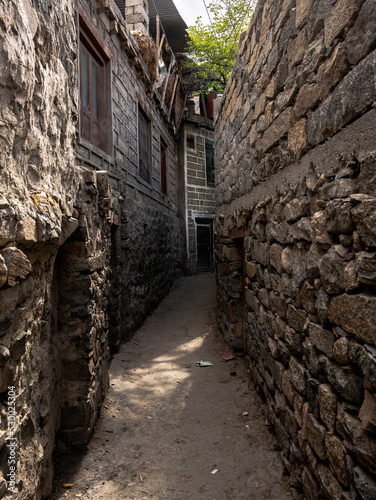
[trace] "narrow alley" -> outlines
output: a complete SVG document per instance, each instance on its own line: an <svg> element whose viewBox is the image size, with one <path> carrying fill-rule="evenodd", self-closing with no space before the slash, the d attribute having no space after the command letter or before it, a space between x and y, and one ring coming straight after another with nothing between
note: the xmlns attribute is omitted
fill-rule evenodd
<svg viewBox="0 0 376 500"><path fill-rule="evenodd" d="M271 435L265 425L260 402L249 381L245 360L239 357L226 362L221 356L230 351L217 329L214 274L210 273L177 279L170 293L134 336L113 358L110 375L110 389L103 405L100 418L86 454L67 454L58 461L52 499L68 498L126 500L136 499L185 500L203 498L212 500L231 499L257 499L282 500L291 498L283 483L282 466ZM211 361L214 366L204 367L195 366L198 361ZM72 488L64 489L66 483L72 484Z"/></svg>

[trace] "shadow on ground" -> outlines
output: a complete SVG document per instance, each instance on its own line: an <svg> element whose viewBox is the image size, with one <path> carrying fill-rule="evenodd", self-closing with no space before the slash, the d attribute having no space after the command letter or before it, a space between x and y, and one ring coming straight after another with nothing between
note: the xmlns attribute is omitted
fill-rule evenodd
<svg viewBox="0 0 376 500"><path fill-rule="evenodd" d="M204 498L210 500L246 500L257 499L282 500L291 498L282 481L282 466L271 435L267 431L258 399L249 382L246 363L243 358L225 362L220 355L230 351L217 329L214 277L212 273L178 279L169 295L129 342L123 346L112 362L109 393L103 405L100 419L86 453L70 453L58 458L56 479L51 499L71 498L125 500L137 499L184 500ZM202 368L196 366L196 361L213 361L213 366ZM64 490L61 483L73 483L71 490ZM236 375L231 375L231 366L236 362Z"/></svg>

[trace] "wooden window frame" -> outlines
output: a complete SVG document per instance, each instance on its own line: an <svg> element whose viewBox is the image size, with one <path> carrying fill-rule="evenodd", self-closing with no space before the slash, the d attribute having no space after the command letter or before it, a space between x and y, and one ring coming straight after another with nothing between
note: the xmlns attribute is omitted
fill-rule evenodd
<svg viewBox="0 0 376 500"><path fill-rule="evenodd" d="M91 22L81 7L80 9L78 19L79 53L79 73L80 95L80 108L79 137L109 155L113 155L112 132L111 89L111 60L109 52L100 38L94 26L91 26ZM84 85L84 58L87 57L87 75L88 87ZM84 107L84 98L85 88L87 88L87 97L88 106ZM97 83L95 87L93 81L93 75L95 71L97 75ZM96 100L96 107L97 112L95 116L93 103ZM96 91L97 99L93 99Z"/></svg>
<svg viewBox="0 0 376 500"><path fill-rule="evenodd" d="M205 143L205 154L206 176L206 186L212 188L216 187L215 186L215 179L212 181L210 181L209 177L213 171L213 174L215 170L214 161L214 146L213 141L207 140L206 138ZM213 151L213 156L209 156L207 153L209 148ZM209 165L209 158L212 159L212 165Z"/></svg>
<svg viewBox="0 0 376 500"><path fill-rule="evenodd" d="M142 105L140 101L138 103L137 126L138 150L138 171L139 177L149 184L151 184L152 174L152 120L150 116ZM147 126L147 138L146 142L147 150L146 160L146 164L144 167L143 162L144 158L142 157L141 144L141 132L140 116L142 116Z"/></svg>
<svg viewBox="0 0 376 500"><path fill-rule="evenodd" d="M164 136L160 136L160 149L161 171L161 192L166 196L168 196L168 146L167 141L162 137Z"/></svg>

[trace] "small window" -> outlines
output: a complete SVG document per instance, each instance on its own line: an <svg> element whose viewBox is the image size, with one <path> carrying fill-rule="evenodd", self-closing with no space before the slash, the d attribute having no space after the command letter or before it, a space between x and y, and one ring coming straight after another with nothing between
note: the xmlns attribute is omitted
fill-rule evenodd
<svg viewBox="0 0 376 500"><path fill-rule="evenodd" d="M215 185L215 181L214 158L214 151L213 142L211 141L206 140L205 143L206 166L206 172L207 186L210 187L214 187Z"/></svg>
<svg viewBox="0 0 376 500"><path fill-rule="evenodd" d="M187 148L194 149L195 149L195 141L194 137L195 136L187 135Z"/></svg>
<svg viewBox="0 0 376 500"><path fill-rule="evenodd" d="M151 121L139 104L138 113L138 137L139 159L139 174L141 178L150 184L151 168Z"/></svg>
<svg viewBox="0 0 376 500"><path fill-rule="evenodd" d="M168 194L168 184L167 163L167 155L168 147L165 141L161 138L160 144L161 150L161 191L166 197Z"/></svg>
<svg viewBox="0 0 376 500"><path fill-rule="evenodd" d="M98 42L94 40L88 29L80 21L80 38L79 42L80 50L80 135L94 145L111 155L111 128L110 107L109 103L110 99L109 92L110 86L108 81L109 69L109 61L105 54L100 50Z"/></svg>

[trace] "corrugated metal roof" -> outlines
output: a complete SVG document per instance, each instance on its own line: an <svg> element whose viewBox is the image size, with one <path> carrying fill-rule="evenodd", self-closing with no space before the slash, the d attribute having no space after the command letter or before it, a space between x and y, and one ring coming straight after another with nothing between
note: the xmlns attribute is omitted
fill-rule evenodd
<svg viewBox="0 0 376 500"><path fill-rule="evenodd" d="M171 48L175 54L184 52L186 41L185 31L187 26L177 9L172 0L154 0L155 6L160 17L160 20L166 33L167 40ZM156 33L156 25L155 21L156 17L156 12L153 4L153 0L148 0L149 6L149 13L150 21L149 30L154 37Z"/></svg>

